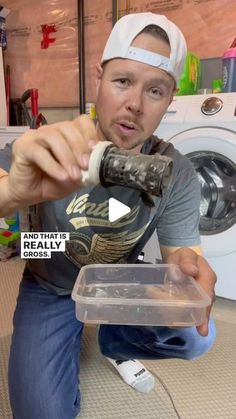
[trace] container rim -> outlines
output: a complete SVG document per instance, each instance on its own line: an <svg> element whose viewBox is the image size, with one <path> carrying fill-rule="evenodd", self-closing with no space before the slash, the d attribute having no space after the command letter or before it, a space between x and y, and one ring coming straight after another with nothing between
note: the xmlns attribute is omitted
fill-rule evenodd
<svg viewBox="0 0 236 419"><path fill-rule="evenodd" d="M185 275L176 264L141 264L96 264L86 265L81 268L79 274L75 283L72 291L71 298L77 303L85 303L93 305L101 304L126 305L132 306L136 305L151 306L157 306L175 307L180 306L180 302L182 307L208 307L211 303L211 299L204 290L197 282L193 277ZM95 268L113 268L111 267L120 268L139 268L145 267L145 269L156 268L167 268L172 266L175 267L193 283L200 296L203 300L180 300L182 299L174 300L149 299L147 298L137 299L117 298L111 297L107 298L101 297L88 297L82 296L78 294L79 282L78 280L80 276L85 270Z"/></svg>
<svg viewBox="0 0 236 419"><path fill-rule="evenodd" d="M185 308L183 307L201 308L208 307L211 303L210 296L204 300L196 301L198 300L175 300L167 301L155 299L127 299L123 298L123 299L118 298L86 297L78 295L73 290L71 297L76 303L84 303L92 305L96 305L105 304L103 305L111 304L115 305L142 306L163 306L171 308L174 307Z"/></svg>

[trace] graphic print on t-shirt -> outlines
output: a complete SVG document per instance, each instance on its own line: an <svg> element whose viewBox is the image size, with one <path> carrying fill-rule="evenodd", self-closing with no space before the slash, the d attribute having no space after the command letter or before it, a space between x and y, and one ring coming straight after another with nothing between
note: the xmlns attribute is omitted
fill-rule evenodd
<svg viewBox="0 0 236 419"><path fill-rule="evenodd" d="M98 263L115 263L125 261L125 256L129 254L146 229L149 223L150 213L150 208L144 205L138 191L130 190L120 187L104 188L99 185L89 192L75 195L66 208L66 212L70 226L70 241L66 243L66 256L75 264L80 267L87 264ZM121 201L130 208L130 211L113 222L109 222L109 201L111 198Z"/></svg>

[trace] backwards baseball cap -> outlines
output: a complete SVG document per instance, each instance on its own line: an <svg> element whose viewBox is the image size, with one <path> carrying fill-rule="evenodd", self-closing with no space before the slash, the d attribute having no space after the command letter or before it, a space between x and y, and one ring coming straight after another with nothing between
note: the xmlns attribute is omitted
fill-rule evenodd
<svg viewBox="0 0 236 419"><path fill-rule="evenodd" d="M185 38L180 30L172 21L168 20L165 16L148 12L146 13L128 14L119 19L114 26L105 46L101 60L101 64L109 60L116 58L123 58L137 61L157 67L164 70L172 76L177 83L181 75L185 61L187 50ZM165 31L169 39L170 47L170 57L168 58L156 53L139 48L133 47L131 45L135 37L148 25L154 25L160 27Z"/></svg>

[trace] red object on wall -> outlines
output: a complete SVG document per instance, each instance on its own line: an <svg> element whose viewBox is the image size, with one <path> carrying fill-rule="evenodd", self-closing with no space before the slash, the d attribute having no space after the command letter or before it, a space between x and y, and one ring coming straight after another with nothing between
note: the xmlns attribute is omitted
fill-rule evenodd
<svg viewBox="0 0 236 419"><path fill-rule="evenodd" d="M46 25L41 25L42 32L43 36L43 40L41 42L41 47L42 49L46 49L50 46L49 45L55 42L56 38L51 38L49 37L51 33L55 33L56 32L56 28L54 24L50 25L44 24Z"/></svg>

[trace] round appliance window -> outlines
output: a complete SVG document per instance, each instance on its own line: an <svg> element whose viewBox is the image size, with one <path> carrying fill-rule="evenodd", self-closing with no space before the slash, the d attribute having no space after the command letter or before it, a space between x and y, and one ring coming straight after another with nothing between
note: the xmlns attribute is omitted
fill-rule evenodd
<svg viewBox="0 0 236 419"><path fill-rule="evenodd" d="M228 158L218 153L210 151L195 151L187 155L194 165L201 187L200 223L199 227L201 235L206 235L217 234L230 228L236 221L236 164L234 163Z"/></svg>

